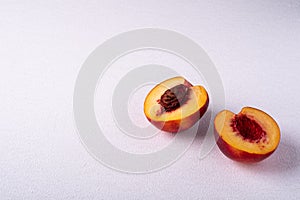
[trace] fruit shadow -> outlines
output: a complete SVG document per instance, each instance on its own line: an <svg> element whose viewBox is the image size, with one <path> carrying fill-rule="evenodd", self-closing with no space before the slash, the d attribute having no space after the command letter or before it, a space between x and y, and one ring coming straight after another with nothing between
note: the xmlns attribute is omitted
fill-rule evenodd
<svg viewBox="0 0 300 200"><path fill-rule="evenodd" d="M202 141L208 132L207 133L210 123L214 123L213 122L211 118L212 116L212 112L209 108L206 113L204 115L199 121L196 125L197 129L197 134L195 139L194 142L201 140Z"/></svg>
<svg viewBox="0 0 300 200"><path fill-rule="evenodd" d="M258 163L250 164L236 163L243 168L250 170L256 171L260 173L269 174L278 174L285 173L289 171L293 171L300 167L300 150L296 147L300 145L287 140L283 140L279 145L276 151L268 158Z"/></svg>

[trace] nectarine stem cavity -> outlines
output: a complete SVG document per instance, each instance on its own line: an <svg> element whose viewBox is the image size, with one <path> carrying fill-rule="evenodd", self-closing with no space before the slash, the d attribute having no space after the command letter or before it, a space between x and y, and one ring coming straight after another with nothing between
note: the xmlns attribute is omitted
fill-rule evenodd
<svg viewBox="0 0 300 200"><path fill-rule="evenodd" d="M159 101L159 102L166 112L169 112L177 109L178 108L187 101L188 97L189 89L188 87L182 84L180 84L167 90L164 93L161 97Z"/></svg>
<svg viewBox="0 0 300 200"><path fill-rule="evenodd" d="M231 126L234 132L236 132L242 136L245 140L249 140L250 142L254 142L258 143L261 139L265 139L266 135L266 133L258 123L254 120L249 118L245 115L243 114L239 114L241 115L235 115L235 116L232 120Z"/></svg>

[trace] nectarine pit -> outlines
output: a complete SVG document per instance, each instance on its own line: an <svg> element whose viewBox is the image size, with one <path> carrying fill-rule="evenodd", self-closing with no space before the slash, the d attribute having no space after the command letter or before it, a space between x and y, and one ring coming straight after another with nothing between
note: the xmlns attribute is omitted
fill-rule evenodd
<svg viewBox="0 0 300 200"><path fill-rule="evenodd" d="M266 135L266 133L263 129L255 120L251 119L245 115L243 114L239 114L241 115L235 115L235 116L232 120L231 126L234 132L236 132L242 136L244 140L249 140L250 142L254 142L258 143L261 139L265 139Z"/></svg>
<svg viewBox="0 0 300 200"><path fill-rule="evenodd" d="M189 92L189 88L183 84L179 84L179 85L173 87L165 91L163 95L161 97L159 101L159 102L166 112L170 112L177 109L187 101Z"/></svg>

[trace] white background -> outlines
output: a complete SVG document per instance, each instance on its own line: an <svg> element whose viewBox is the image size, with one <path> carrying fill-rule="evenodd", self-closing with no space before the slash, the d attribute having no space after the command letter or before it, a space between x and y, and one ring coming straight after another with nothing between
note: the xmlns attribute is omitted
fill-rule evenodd
<svg viewBox="0 0 300 200"><path fill-rule="evenodd" d="M187 1L78 1L1 1L0 2L0 199L205 199L209 198L220 199L254 199L300 199L300 149L299 119L300 113L299 101L300 29L300 5L299 1ZM278 149L269 159L254 165L247 165L236 163L228 159L216 148L202 161L197 158L203 135L198 136L189 150L173 165L163 170L149 174L137 175L121 173L105 167L98 162L85 150L76 132L72 112L72 98L75 81L82 63L95 48L110 37L125 31L144 27L164 28L179 32L191 38L204 48L218 69L225 89L227 109L237 112L244 106L252 106L260 108L272 115L279 123L282 133L282 139ZM156 61L164 61L163 56Z"/></svg>

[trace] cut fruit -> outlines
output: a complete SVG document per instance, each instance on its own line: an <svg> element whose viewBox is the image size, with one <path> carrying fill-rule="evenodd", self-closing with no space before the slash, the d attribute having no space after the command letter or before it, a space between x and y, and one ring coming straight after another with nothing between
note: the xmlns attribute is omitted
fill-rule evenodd
<svg viewBox="0 0 300 200"><path fill-rule="evenodd" d="M144 105L144 111L145 115L150 122L159 129L168 132L174 133L185 130L193 126L203 115L206 111L208 107L209 100L208 95L204 87L200 86L194 86L182 77L173 77L175 78L168 79L157 85L150 91L145 100Z"/></svg>
<svg viewBox="0 0 300 200"><path fill-rule="evenodd" d="M272 154L276 149L280 141L280 129L275 120L269 115L262 111L258 109L249 107L244 107L239 114L235 114L230 111L226 110L219 112L215 118L214 123L215 129L215 133L217 144L221 151L228 157L234 160L244 162L257 162L262 160L266 158Z"/></svg>

